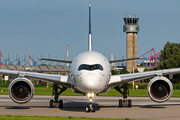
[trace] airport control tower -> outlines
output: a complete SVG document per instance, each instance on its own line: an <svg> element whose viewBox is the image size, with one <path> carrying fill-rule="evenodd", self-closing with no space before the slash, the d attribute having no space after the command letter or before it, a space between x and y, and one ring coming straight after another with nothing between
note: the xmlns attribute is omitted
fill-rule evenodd
<svg viewBox="0 0 180 120"><path fill-rule="evenodd" d="M135 16L131 16L131 14L128 18L126 14L126 18L122 18L124 19L123 32L126 32L126 56L127 60L129 58L136 58L137 56L137 34L139 31L139 26L138 24L139 18ZM133 70L133 63L134 65L134 69L137 69L137 60L129 60L131 61L127 61L126 67L127 71L132 72Z"/></svg>

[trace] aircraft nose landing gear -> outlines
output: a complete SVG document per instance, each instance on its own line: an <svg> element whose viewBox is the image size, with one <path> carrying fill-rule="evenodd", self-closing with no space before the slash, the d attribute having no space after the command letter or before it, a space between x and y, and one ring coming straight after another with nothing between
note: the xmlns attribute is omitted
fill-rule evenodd
<svg viewBox="0 0 180 120"><path fill-rule="evenodd" d="M89 99L89 100L88 104L90 105L87 105L85 110L87 111L85 112L95 112L96 110L95 105L93 105L93 101L92 98L94 97L94 93L88 93L87 96Z"/></svg>

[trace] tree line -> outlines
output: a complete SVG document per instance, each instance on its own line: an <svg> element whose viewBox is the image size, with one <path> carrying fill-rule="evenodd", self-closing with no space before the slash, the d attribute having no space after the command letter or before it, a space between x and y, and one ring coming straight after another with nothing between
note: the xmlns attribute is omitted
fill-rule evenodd
<svg viewBox="0 0 180 120"><path fill-rule="evenodd" d="M180 43L175 43L167 41L167 42L163 48L160 52L159 59L160 57L160 62L159 60L156 67L152 67L149 69L145 68L144 71L145 73L145 71L160 70L165 69L180 68ZM180 73L176 74L173 74L173 79L171 80L173 84L180 84ZM121 74L125 74L130 73L127 70L123 69L122 69L120 73ZM149 82L150 79L145 79L144 82ZM117 74L116 72L112 71L112 75ZM168 74L167 76L164 77L167 77L169 79L170 79ZM136 72L138 72L137 68L135 71Z"/></svg>

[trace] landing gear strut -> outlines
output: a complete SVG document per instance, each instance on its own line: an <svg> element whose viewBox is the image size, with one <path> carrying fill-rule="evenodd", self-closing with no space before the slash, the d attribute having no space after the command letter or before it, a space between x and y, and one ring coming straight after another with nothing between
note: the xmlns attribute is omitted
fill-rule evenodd
<svg viewBox="0 0 180 120"><path fill-rule="evenodd" d="M93 101L92 98L94 97L94 93L90 94L90 92L87 96L89 97L89 100L88 105L87 105L85 110L87 111L85 112L95 112L96 110L95 105L93 105Z"/></svg>
<svg viewBox="0 0 180 120"><path fill-rule="evenodd" d="M124 106L128 107L132 107L132 103L131 99L127 99L127 95L129 95L129 88L128 84L124 84L124 85L120 87L118 86L114 87L115 89L123 95L123 100L121 99L119 99L119 107L123 107ZM121 90L122 88L123 90L124 91Z"/></svg>
<svg viewBox="0 0 180 120"><path fill-rule="evenodd" d="M58 85L53 84L53 88L52 95L54 96L54 100L50 100L50 108L52 108L56 106L60 107L58 108L63 108L63 100L59 100L58 102L59 95L67 89L68 88L63 86L61 89ZM59 93L58 90L58 89L60 89Z"/></svg>

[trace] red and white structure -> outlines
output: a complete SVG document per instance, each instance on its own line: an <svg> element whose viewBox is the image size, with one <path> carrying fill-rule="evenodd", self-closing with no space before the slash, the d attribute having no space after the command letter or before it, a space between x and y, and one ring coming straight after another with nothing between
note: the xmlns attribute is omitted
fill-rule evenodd
<svg viewBox="0 0 180 120"><path fill-rule="evenodd" d="M3 56L1 52L0 50L0 54L4 64L1 65L5 65L5 60L4 62Z"/></svg>
<svg viewBox="0 0 180 120"><path fill-rule="evenodd" d="M30 55L29 54L29 59L31 63L31 66L33 66L33 63Z"/></svg>
<svg viewBox="0 0 180 120"><path fill-rule="evenodd" d="M141 57L145 59L144 61L145 62L143 63L148 65L148 63L150 67L156 67L157 66L157 62L159 57L160 51L158 54L154 49L153 47L152 49L140 56Z"/></svg>
<svg viewBox="0 0 180 120"><path fill-rule="evenodd" d="M49 88L49 83L47 81L47 91Z"/></svg>
<svg viewBox="0 0 180 120"><path fill-rule="evenodd" d="M69 61L69 57L68 46L70 45L67 45L67 61ZM69 66L68 62L67 65L68 66Z"/></svg>

